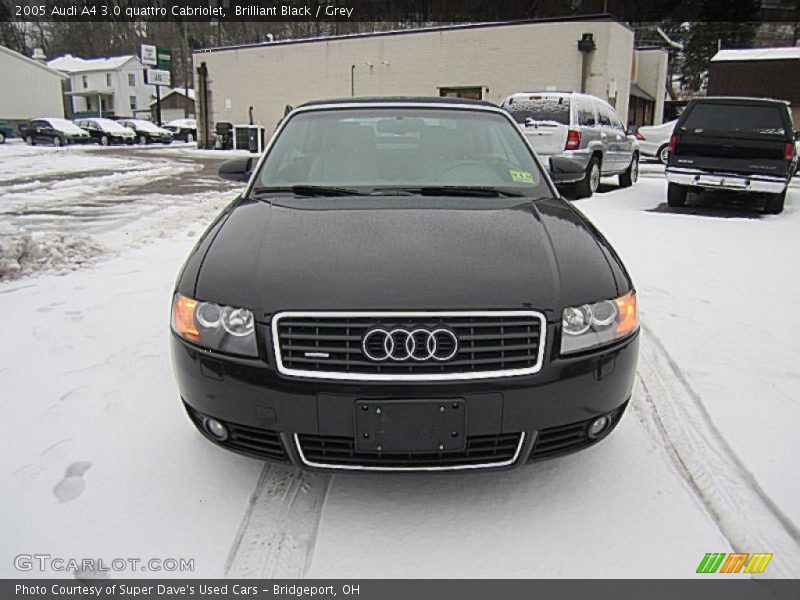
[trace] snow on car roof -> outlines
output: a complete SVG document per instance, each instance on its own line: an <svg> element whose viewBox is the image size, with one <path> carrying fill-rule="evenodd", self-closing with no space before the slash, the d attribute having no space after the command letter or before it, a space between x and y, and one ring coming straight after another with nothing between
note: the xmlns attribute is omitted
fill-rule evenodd
<svg viewBox="0 0 800 600"><path fill-rule="evenodd" d="M61 118L44 118L43 120L48 122L56 129L65 133L81 134L85 132L71 121Z"/></svg>
<svg viewBox="0 0 800 600"><path fill-rule="evenodd" d="M195 128L197 123L195 119L184 118L186 119L176 119L165 124L168 126L187 127L191 128Z"/></svg>

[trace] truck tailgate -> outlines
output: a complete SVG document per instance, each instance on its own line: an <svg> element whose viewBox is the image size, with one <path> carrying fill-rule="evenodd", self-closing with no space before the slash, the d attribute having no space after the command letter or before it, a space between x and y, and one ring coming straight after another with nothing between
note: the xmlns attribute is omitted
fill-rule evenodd
<svg viewBox="0 0 800 600"><path fill-rule="evenodd" d="M751 137L738 136L735 138L710 132L706 133L690 132L677 132L677 138L672 162L675 166L708 170L732 172L746 174L766 174L778 176L787 176L790 162L785 157L785 140L769 136Z"/></svg>

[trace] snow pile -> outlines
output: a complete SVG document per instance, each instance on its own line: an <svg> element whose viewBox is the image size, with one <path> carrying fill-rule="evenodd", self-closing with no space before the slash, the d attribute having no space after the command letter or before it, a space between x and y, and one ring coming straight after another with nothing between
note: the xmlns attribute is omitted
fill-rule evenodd
<svg viewBox="0 0 800 600"><path fill-rule="evenodd" d="M28 275L43 270L50 270L63 273L93 262L106 250L88 235L74 235L54 233L33 235L18 229L7 223L0 223L0 280L9 280Z"/></svg>

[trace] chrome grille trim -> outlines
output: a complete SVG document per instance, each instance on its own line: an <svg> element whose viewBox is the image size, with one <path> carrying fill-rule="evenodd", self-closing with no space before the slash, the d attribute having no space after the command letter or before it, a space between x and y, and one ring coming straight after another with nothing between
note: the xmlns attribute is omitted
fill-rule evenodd
<svg viewBox="0 0 800 600"><path fill-rule="evenodd" d="M299 458L304 466L315 468L349 471L408 472L430 472L453 471L495 468L500 468L514 465L519 459L526 437L526 432L520 432L518 445L513 456L509 459L500 461L458 465L458 464L442 466L407 466L403 467L391 466L360 465L328 463L320 463L308 460L304 455L298 433L293 435L296 450Z"/></svg>
<svg viewBox="0 0 800 600"><path fill-rule="evenodd" d="M314 379L348 381L463 381L529 375L539 372L542 368L546 344L547 324L544 314L534 310L490 310L486 311L282 311L274 314L271 323L271 334L276 366L279 373L284 376ZM279 324L282 319L298 318L436 318L525 317L537 319L540 326L535 364L526 367L486 371L472 371L441 373L360 373L356 372L311 370L288 367L283 362L279 332Z"/></svg>

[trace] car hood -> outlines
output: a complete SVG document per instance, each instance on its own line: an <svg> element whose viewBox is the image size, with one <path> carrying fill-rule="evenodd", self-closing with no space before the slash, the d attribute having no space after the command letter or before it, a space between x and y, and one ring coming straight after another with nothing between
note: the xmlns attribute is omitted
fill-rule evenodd
<svg viewBox="0 0 800 600"><path fill-rule="evenodd" d="M584 218L561 198L534 202L524 199L378 197L374 198L318 198L274 201L244 201L230 211L222 226L213 227L213 242L199 245L207 249L199 267L187 270L178 287L201 299L254 309L261 320L280 310L457 309L536 308L546 310L550 319L566 306L618 296L621 268L610 264L615 258ZM196 277L193 287L184 279Z"/></svg>

